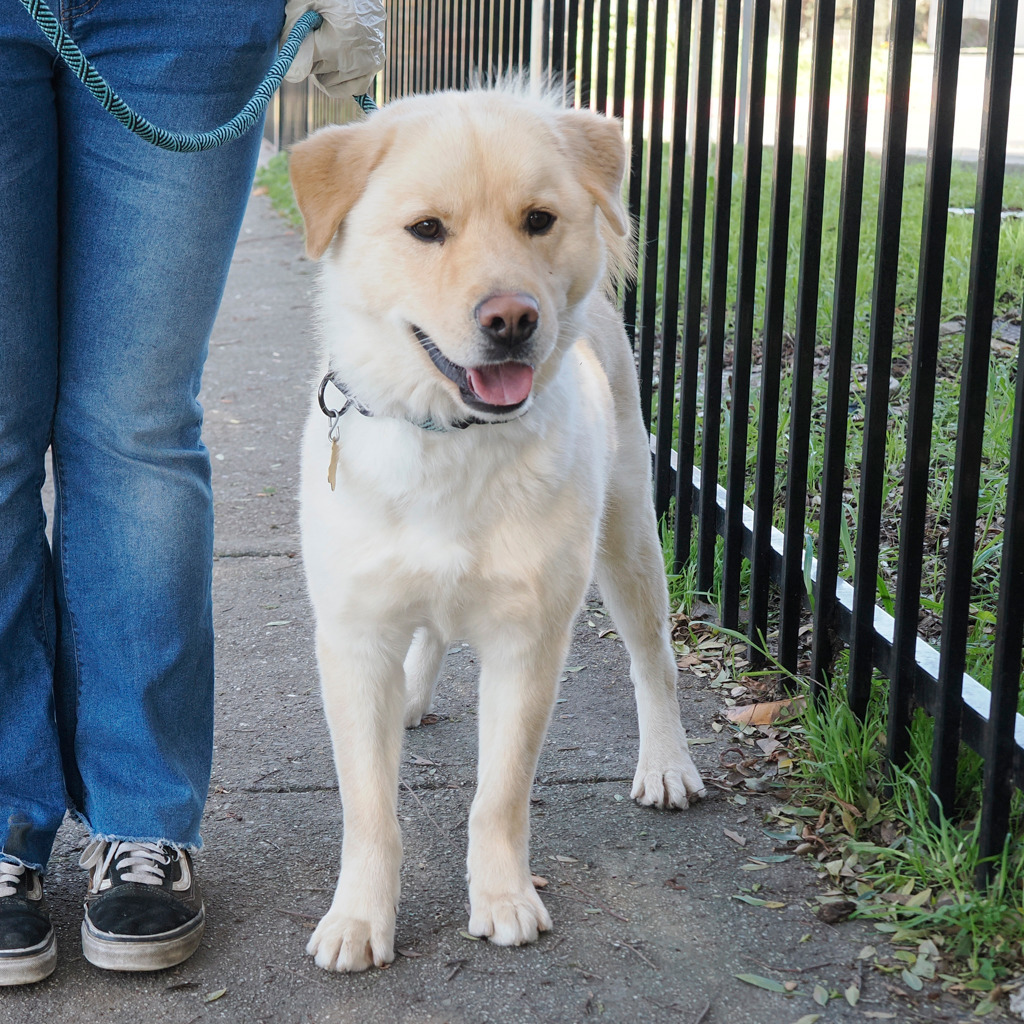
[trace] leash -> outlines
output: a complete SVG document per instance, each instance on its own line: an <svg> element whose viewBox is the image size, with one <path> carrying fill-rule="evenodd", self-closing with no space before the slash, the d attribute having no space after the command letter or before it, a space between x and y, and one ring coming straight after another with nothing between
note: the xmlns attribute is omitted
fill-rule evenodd
<svg viewBox="0 0 1024 1024"><path fill-rule="evenodd" d="M19 0L69 68L83 83L96 100L123 125L146 142L168 151L194 153L211 149L239 138L251 129L265 110L291 64L304 38L323 23L322 15L311 9L299 18L291 30L276 59L250 100L235 117L219 127L200 133L178 133L159 128L131 108L116 94L88 60L43 0ZM364 112L369 113L377 109L372 97L363 95L353 98Z"/></svg>

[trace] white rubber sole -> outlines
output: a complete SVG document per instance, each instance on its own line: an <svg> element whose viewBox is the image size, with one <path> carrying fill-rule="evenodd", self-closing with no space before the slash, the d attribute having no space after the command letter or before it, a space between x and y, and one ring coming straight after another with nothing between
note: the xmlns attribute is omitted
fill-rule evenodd
<svg viewBox="0 0 1024 1024"><path fill-rule="evenodd" d="M12 986L30 984L44 980L54 971L57 960L57 953L55 937L51 931L47 939L36 947L19 956L0 956L0 986Z"/></svg>
<svg viewBox="0 0 1024 1024"><path fill-rule="evenodd" d="M155 936L137 937L114 935L94 929L86 918L83 922L81 931L83 952L88 961L101 969L117 971L154 971L176 966L190 957L199 946L205 926L205 907L199 911L198 920L189 921L178 929Z"/></svg>

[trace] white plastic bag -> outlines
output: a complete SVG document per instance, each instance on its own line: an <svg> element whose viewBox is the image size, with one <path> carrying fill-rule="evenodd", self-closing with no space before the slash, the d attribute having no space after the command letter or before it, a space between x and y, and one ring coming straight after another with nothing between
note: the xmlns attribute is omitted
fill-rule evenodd
<svg viewBox="0 0 1024 1024"><path fill-rule="evenodd" d="M285 78L291 82L299 82L312 75L316 85L331 98L340 98L363 94L367 91L375 75L383 66L385 58L385 11L382 0L288 0L285 9L285 24L282 41L302 14L311 9L317 11L324 19L323 25L305 38Z"/></svg>

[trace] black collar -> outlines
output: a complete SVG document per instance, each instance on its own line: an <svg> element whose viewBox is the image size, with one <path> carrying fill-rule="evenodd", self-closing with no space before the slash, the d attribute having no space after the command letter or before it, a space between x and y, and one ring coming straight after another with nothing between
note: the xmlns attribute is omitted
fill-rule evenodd
<svg viewBox="0 0 1024 1024"><path fill-rule="evenodd" d="M337 378L333 370L329 369L321 381L318 390L318 400L321 410L330 420L330 435L335 440L334 431L341 418L351 407L366 417L374 417L373 412L361 403L352 393L346 384ZM491 422L474 418L455 421L449 424L438 424L431 417L423 421L408 420L422 429L432 432L442 433L457 429L461 430L473 425L485 424ZM340 409L336 410L328 407L325 398L325 390L329 382L345 397L345 402Z"/></svg>

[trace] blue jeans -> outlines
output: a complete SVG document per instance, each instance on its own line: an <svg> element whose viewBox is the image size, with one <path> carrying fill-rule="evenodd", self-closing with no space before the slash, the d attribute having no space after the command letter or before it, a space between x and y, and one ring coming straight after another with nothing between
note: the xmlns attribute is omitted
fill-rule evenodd
<svg viewBox="0 0 1024 1024"><path fill-rule="evenodd" d="M211 593L213 523L210 460L201 439L202 410L197 400L203 363L258 156L260 130L211 152L193 155L164 153L134 137L105 112L60 61L19 3L0 2L0 852L43 871L66 808L78 815L95 835L197 847L212 758L213 648ZM58 12L66 28L119 94L157 125L176 130L206 129L230 119L248 99L273 59L283 20L283 0L213 0L183 5L157 0L66 0ZM47 447L52 447L56 506L49 545L40 493Z"/></svg>

